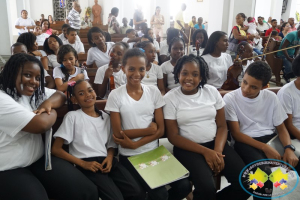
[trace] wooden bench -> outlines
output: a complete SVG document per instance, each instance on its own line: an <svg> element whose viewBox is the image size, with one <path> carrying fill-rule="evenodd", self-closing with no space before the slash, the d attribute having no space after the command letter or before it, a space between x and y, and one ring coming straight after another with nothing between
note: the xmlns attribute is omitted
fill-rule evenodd
<svg viewBox="0 0 300 200"><path fill-rule="evenodd" d="M127 35L125 34L111 34L111 41L116 43L117 42L121 42L123 38L127 37Z"/></svg>
<svg viewBox="0 0 300 200"><path fill-rule="evenodd" d="M266 55L266 60L270 66L275 77L275 81L274 79L271 79L271 83L272 82L276 83L276 86L280 86L284 85L281 82L281 76L280 76L283 66L283 61L282 59L277 57L276 54L277 53L274 53ZM268 45L268 49L267 47L266 53L278 50L280 45L280 42L278 41L270 40L269 44Z"/></svg>

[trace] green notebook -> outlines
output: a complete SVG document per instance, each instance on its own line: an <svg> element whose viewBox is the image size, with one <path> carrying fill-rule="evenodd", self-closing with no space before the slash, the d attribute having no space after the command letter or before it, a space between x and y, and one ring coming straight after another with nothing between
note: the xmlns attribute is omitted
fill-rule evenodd
<svg viewBox="0 0 300 200"><path fill-rule="evenodd" d="M163 146L159 146L159 147L151 151L138 155L129 157L128 159L152 190L158 187L163 186L181 179L185 178L189 176L189 172L170 152Z"/></svg>

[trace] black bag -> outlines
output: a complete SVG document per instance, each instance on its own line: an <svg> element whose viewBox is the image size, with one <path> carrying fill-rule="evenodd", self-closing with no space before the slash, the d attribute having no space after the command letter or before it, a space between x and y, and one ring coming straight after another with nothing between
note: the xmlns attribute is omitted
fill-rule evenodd
<svg viewBox="0 0 300 200"><path fill-rule="evenodd" d="M231 33L229 37L229 44L227 49L232 52L236 52L237 50L238 45L239 41L240 40L235 39L233 35L232 34L232 30ZM240 33L239 28L236 26L239 33Z"/></svg>

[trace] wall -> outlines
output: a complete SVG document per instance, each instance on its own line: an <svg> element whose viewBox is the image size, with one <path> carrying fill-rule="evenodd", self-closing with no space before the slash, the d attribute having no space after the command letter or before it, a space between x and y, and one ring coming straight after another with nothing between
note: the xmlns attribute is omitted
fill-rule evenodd
<svg viewBox="0 0 300 200"><path fill-rule="evenodd" d="M270 6L272 2L272 0L256 0L255 13L254 17L255 17L257 21L257 17L260 16L264 17L264 18L267 22L270 15L271 17L271 13L270 11L272 10L268 9L268 8L272 7ZM279 1L277 0L276 0L274 1ZM281 11L280 12L281 14Z"/></svg>
<svg viewBox="0 0 300 200"><path fill-rule="evenodd" d="M234 0L234 6L232 14L232 27L236 24L235 19L236 15L239 13L244 13L247 17L252 16L254 16L255 6L256 5L255 0Z"/></svg>
<svg viewBox="0 0 300 200"><path fill-rule="evenodd" d="M287 19L291 17L295 18L295 16L297 5L297 0L289 0L288 3L287 7L286 12L281 15L281 18L285 21L289 20Z"/></svg>
<svg viewBox="0 0 300 200"><path fill-rule="evenodd" d="M8 14L7 5L5 0L1 0L3 1L0 1L0 17L1 21L0 38L0 42L1 46L0 51L0 55L10 55L10 38L8 20Z"/></svg>
<svg viewBox="0 0 300 200"><path fill-rule="evenodd" d="M45 18L47 18L49 14L53 16L53 7L52 0L30 0L30 12L28 12L29 17L33 19L34 20L39 20L41 18L41 14L44 14ZM19 13L18 18L20 15Z"/></svg>

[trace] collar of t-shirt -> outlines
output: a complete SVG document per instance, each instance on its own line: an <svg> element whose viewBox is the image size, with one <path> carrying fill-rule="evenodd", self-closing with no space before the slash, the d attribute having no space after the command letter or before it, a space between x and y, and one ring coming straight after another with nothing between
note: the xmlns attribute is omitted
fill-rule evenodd
<svg viewBox="0 0 300 200"><path fill-rule="evenodd" d="M243 96L241 89L240 87L238 90L238 95L240 98L240 99L249 103L253 103L259 101L261 98L262 94L264 91L262 90L261 89L257 97L253 98L248 98Z"/></svg>

